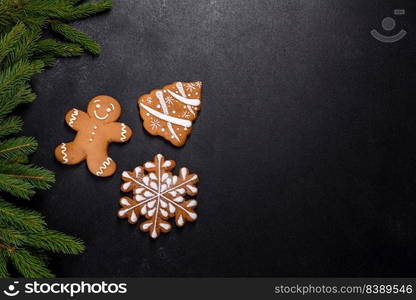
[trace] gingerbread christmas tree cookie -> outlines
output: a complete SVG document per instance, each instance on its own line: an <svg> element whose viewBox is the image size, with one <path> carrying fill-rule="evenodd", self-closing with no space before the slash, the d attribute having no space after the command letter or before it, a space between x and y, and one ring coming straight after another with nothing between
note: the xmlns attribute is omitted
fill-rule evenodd
<svg viewBox="0 0 416 300"><path fill-rule="evenodd" d="M176 146L181 146L185 144L188 136L192 130L192 123L196 118L200 110L201 100L201 93L202 83L198 81L196 82L175 82L163 87L163 89L156 89L147 94L141 96L138 101L138 105L142 119L144 120L144 127L150 134L161 136Z"/></svg>
<svg viewBox="0 0 416 300"><path fill-rule="evenodd" d="M88 168L93 175L104 177L111 176L116 171L116 164L111 157L108 156L108 147L110 142L118 142L122 143L126 142L131 138L132 132L130 128L123 123L116 122L120 116L121 112L121 108L119 102L110 96L101 95L93 98L88 105L87 112L73 108L66 115L65 120L68 125L77 132L74 141L62 143L55 148L55 158L62 163L71 165L79 163L86 159Z"/></svg>
<svg viewBox="0 0 416 300"><path fill-rule="evenodd" d="M188 196L195 196L198 191L196 185L198 181L198 176L189 172L188 168L180 168L178 176L172 174L170 171L175 168L176 163L172 160L165 160L163 155L157 154L153 161L147 162L142 166L137 167L131 172L125 171L121 174L124 182L121 187L121 191L126 192L133 191L133 197L121 197L120 202L121 208L118 212L118 217L127 219L129 223L134 224L138 223L140 216L144 216L145 220L139 225L139 229L144 232L148 232L152 238L157 238L161 232L166 233L170 231L172 226L167 220L174 217L176 225L180 227L184 226L187 221L190 222L197 220L197 215L194 210L197 205L197 201L193 199L184 199Z"/></svg>

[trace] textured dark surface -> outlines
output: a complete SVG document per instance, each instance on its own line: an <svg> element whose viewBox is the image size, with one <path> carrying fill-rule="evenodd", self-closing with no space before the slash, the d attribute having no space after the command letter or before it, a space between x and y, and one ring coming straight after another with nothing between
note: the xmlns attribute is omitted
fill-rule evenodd
<svg viewBox="0 0 416 300"><path fill-rule="evenodd" d="M416 145L414 141L416 124L415 62L416 6L414 1L360 1L356 0L250 1L232 0L210 1L118 0L112 12L80 22L77 27L90 34L102 44L103 51L100 56L61 60L56 67L37 77L35 81L39 99L24 109L26 134L37 136L41 149L33 156L33 161L56 172L57 182L52 190L38 194L30 205L45 214L50 227L81 237L87 245L87 251L81 256L57 256L51 263L58 276L410 276L416 276ZM117 219L120 174L150 159L159 152L200 174L199 221L154 240L123 220ZM90 175L84 164L63 167L53 159L53 148L61 142L71 140L75 133L64 124L64 115L72 106L84 110L89 99L98 94L110 94L121 102L123 110L121 120L132 127L134 134L129 144L112 145L109 152L119 165L116 175L106 180ZM175 148L161 138L148 135L142 127L135 102L139 95L177 80L203 80L203 108L185 148ZM407 16L397 17L398 26L408 29L409 35L397 44L383 44L370 37L369 30L380 26L383 17L393 15L394 8L407 8Z"/></svg>

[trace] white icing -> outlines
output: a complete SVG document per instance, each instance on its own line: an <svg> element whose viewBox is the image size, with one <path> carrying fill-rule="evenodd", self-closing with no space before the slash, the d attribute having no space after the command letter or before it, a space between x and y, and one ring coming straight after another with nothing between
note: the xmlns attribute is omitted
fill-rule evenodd
<svg viewBox="0 0 416 300"><path fill-rule="evenodd" d="M146 230L154 223L146 223L142 225L142 227L145 231Z"/></svg>
<svg viewBox="0 0 416 300"><path fill-rule="evenodd" d="M178 219L178 222L176 223L180 226L183 226L184 225L184 221L182 215L180 215Z"/></svg>
<svg viewBox="0 0 416 300"><path fill-rule="evenodd" d="M145 189L141 187L139 188L137 188L134 192L134 193L139 194Z"/></svg>
<svg viewBox="0 0 416 300"><path fill-rule="evenodd" d="M109 116L109 114L108 113L103 116L99 116L96 110L92 111L94 112L94 116L98 119L100 120L104 120L108 118Z"/></svg>
<svg viewBox="0 0 416 300"><path fill-rule="evenodd" d="M170 230L171 226L169 223L162 223L162 221L159 225L166 230Z"/></svg>
<svg viewBox="0 0 416 300"><path fill-rule="evenodd" d="M153 232L152 230L151 237L153 238L157 238L158 235L156 231L156 227L155 225Z"/></svg>
<svg viewBox="0 0 416 300"><path fill-rule="evenodd" d="M167 125L168 128L172 135L172 138L175 138L176 140L180 141L179 138L174 131L172 127L172 124L168 122Z"/></svg>
<svg viewBox="0 0 416 300"><path fill-rule="evenodd" d="M66 150L67 152L66 144L64 143L62 143L60 147L61 148L61 152L64 165L65 164L67 164L69 162L67 153Z"/></svg>
<svg viewBox="0 0 416 300"><path fill-rule="evenodd" d="M155 166L155 164L151 162L146 162L144 166L146 167L144 168L154 168Z"/></svg>
<svg viewBox="0 0 416 300"><path fill-rule="evenodd" d="M148 185L150 180L151 179L147 176L145 176L146 177L143 177L142 181L146 184L144 185Z"/></svg>
<svg viewBox="0 0 416 300"><path fill-rule="evenodd" d="M126 190L130 187L131 183L132 182L127 182L123 184L123 189Z"/></svg>
<svg viewBox="0 0 416 300"><path fill-rule="evenodd" d="M70 127L73 127L74 123L76 120L79 113L79 111L78 110L74 108L70 118L69 123L68 123Z"/></svg>
<svg viewBox="0 0 416 300"><path fill-rule="evenodd" d="M178 118L166 115L147 106L141 103L140 105L146 110L150 113L156 117L165 121L168 122L178 125L186 127L190 127L192 126L192 122L191 121Z"/></svg>
<svg viewBox="0 0 416 300"><path fill-rule="evenodd" d="M177 197L173 199L174 201L179 203L182 202L183 202L184 198L185 197L180 196L178 197Z"/></svg>
<svg viewBox="0 0 416 300"><path fill-rule="evenodd" d="M136 178L137 177L139 177L139 176L142 172L142 171L141 167L136 167L134 170Z"/></svg>
<svg viewBox="0 0 416 300"><path fill-rule="evenodd" d="M165 161L163 165L161 166L165 168L166 168L171 166L171 162L172 161L168 160L166 161Z"/></svg>
<svg viewBox="0 0 416 300"><path fill-rule="evenodd" d="M164 113L168 115L169 114L167 106L165 101L163 97L163 93L161 91L157 91L156 94L156 96L158 99Z"/></svg>
<svg viewBox="0 0 416 300"><path fill-rule="evenodd" d="M163 173L162 178L161 176L161 180L162 182L166 181L167 178L168 180L169 175L167 173ZM165 164L164 162L163 167Z"/></svg>
<svg viewBox="0 0 416 300"><path fill-rule="evenodd" d="M174 213L176 209L175 206L170 203L169 203L168 207L169 205L169 211L170 213Z"/></svg>
<svg viewBox="0 0 416 300"><path fill-rule="evenodd" d="M190 200L186 206L190 208L197 206L197 201L192 199L193 200Z"/></svg>
<svg viewBox="0 0 416 300"><path fill-rule="evenodd" d="M197 193L198 190L195 186L191 185L186 185L187 188L193 193Z"/></svg>
<svg viewBox="0 0 416 300"><path fill-rule="evenodd" d="M187 106L188 111L192 113L193 116L196 116L195 112L192 110L192 106L188 105Z"/></svg>
<svg viewBox="0 0 416 300"><path fill-rule="evenodd" d="M156 208L154 208L148 211L148 216L151 217L152 217L156 210Z"/></svg>
<svg viewBox="0 0 416 300"><path fill-rule="evenodd" d="M186 179L186 177L188 173L187 169L185 168L181 168L180 171L180 173L182 177L182 179Z"/></svg>
<svg viewBox="0 0 416 300"><path fill-rule="evenodd" d="M172 92L173 91L168 90L169 93L177 100L185 104L194 106L198 106L200 105L200 101L199 99L187 98L185 96L181 96L177 94Z"/></svg>
<svg viewBox="0 0 416 300"><path fill-rule="evenodd" d="M133 210L130 216L130 218L131 222L136 223L138 219L138 218L135 212Z"/></svg>
<svg viewBox="0 0 416 300"><path fill-rule="evenodd" d="M184 97L186 96L185 93L183 86L184 85L180 82L178 82L177 81L176 86L178 89L181 95Z"/></svg>
<svg viewBox="0 0 416 300"><path fill-rule="evenodd" d="M99 169L100 170L96 172L96 175L99 176L103 175L105 169L106 170L110 165L112 160L110 157L106 157L108 158L104 161Z"/></svg>
<svg viewBox="0 0 416 300"><path fill-rule="evenodd" d="M146 199L146 198L141 195L135 195L135 200L138 201L142 201Z"/></svg>
<svg viewBox="0 0 416 300"><path fill-rule="evenodd" d="M150 188L151 187L156 190L157 188L158 190L158 186L156 182L152 181L150 184Z"/></svg>
<svg viewBox="0 0 416 300"><path fill-rule="evenodd" d="M123 141L125 141L127 137L126 136L127 133L126 126L124 123L121 123L121 136L120 140Z"/></svg>
<svg viewBox="0 0 416 300"><path fill-rule="evenodd" d="M150 197L154 195L153 193L149 191L145 191L144 194L145 197Z"/></svg>
<svg viewBox="0 0 416 300"><path fill-rule="evenodd" d="M127 206L130 205L127 199L125 198L121 198L120 200L120 204Z"/></svg>

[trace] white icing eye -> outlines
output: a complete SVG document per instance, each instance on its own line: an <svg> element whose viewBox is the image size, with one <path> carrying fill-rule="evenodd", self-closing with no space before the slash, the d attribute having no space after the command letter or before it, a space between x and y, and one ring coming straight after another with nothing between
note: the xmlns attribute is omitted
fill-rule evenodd
<svg viewBox="0 0 416 300"><path fill-rule="evenodd" d="M107 108L106 110L107 112L111 112L112 111L111 108Z"/></svg>
<svg viewBox="0 0 416 300"><path fill-rule="evenodd" d="M96 104L96 107L97 109L101 107L101 105L100 104Z"/></svg>

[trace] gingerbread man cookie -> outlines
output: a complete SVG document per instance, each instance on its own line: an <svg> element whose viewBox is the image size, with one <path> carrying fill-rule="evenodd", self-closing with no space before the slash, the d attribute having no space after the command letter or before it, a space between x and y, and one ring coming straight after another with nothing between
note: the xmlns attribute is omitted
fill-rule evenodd
<svg viewBox="0 0 416 300"><path fill-rule="evenodd" d="M141 96L138 101L141 116L144 121L144 127L150 134L161 136L176 146L181 146L185 144L187 137L192 132L192 123L196 118L200 109L200 104L202 83L198 81L196 82L175 82L163 87L163 89L156 89L147 94Z"/></svg>
<svg viewBox="0 0 416 300"><path fill-rule="evenodd" d="M120 116L121 112L121 108L119 102L110 96L101 95L93 98L88 104L87 113L74 108L66 114L65 120L68 125L77 132L75 139L71 142L63 143L57 146L55 150L55 158L63 164L74 165L86 160L89 171L97 176L104 177L111 176L116 171L116 164L107 154L109 142L126 142L131 138L132 132L130 128L123 123L116 122Z"/></svg>

